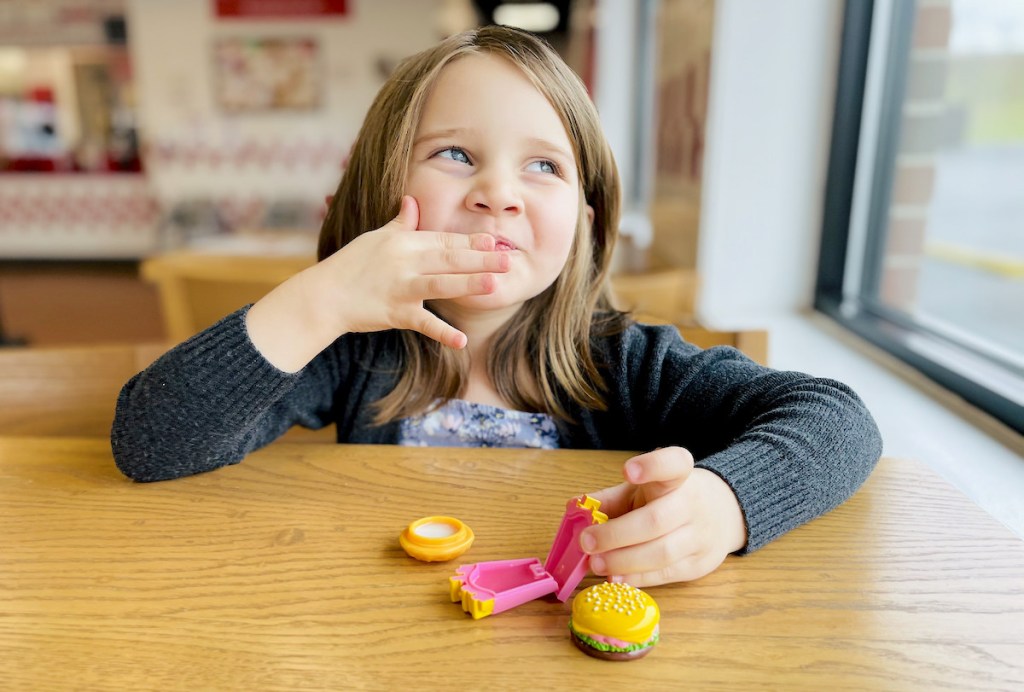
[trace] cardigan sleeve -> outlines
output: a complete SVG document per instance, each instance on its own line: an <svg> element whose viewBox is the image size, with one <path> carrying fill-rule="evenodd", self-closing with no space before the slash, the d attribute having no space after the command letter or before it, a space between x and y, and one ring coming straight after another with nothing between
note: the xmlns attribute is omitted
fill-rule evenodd
<svg viewBox="0 0 1024 692"><path fill-rule="evenodd" d="M130 379L119 393L110 440L116 465L125 475L138 482L170 479L204 472L241 461L246 454L273 441L296 423L316 430L332 422L332 399L342 373L336 349L328 349L294 375L278 370L263 357L249 339L245 324L247 306L167 352L150 366Z"/></svg>
<svg viewBox="0 0 1024 692"><path fill-rule="evenodd" d="M674 445L689 448L698 467L713 471L729 484L739 500L748 527L748 542L743 552L756 550L779 536L843 503L862 485L876 464L883 447L877 425L859 397L843 383L802 373L773 370L753 362L734 348L720 347L703 350L684 342L673 327L631 327L623 337L616 386L627 403L623 417L630 422L638 450Z"/></svg>

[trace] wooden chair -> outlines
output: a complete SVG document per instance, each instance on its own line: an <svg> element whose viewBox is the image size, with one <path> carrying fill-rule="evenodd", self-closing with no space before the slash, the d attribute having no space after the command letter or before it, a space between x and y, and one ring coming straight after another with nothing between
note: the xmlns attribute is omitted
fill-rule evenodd
<svg viewBox="0 0 1024 692"><path fill-rule="evenodd" d="M254 302L288 278L311 265L314 259L300 256L233 256L182 252L154 257L143 261L141 275L157 286L169 338L175 342L183 340L211 325L225 315L248 303ZM695 306L699 280L695 271L683 269L667 269L635 274L615 274L611 280L616 307L631 311L640 322L676 325L687 340L703 348L718 345L733 345L758 362L767 365L767 334L764 330L719 331L705 328L695 320Z"/></svg>
<svg viewBox="0 0 1024 692"><path fill-rule="evenodd" d="M109 437L118 393L128 379L158 358L169 346L160 344L65 347L0 347L0 435L63 437ZM334 442L336 435L334 425L313 432L296 426L283 437L291 442Z"/></svg>
<svg viewBox="0 0 1024 692"><path fill-rule="evenodd" d="M314 259L301 256L235 256L180 252L153 257L142 262L140 270L142 277L157 286L168 338L175 343L182 341L213 324L221 318L246 304L254 302L293 275L313 264Z"/></svg>
<svg viewBox="0 0 1024 692"><path fill-rule="evenodd" d="M146 367L167 348L162 344L67 347L12 347L0 349L0 434L34 436L76 436L109 437L117 396L123 384L133 375Z"/></svg>
<svg viewBox="0 0 1024 692"><path fill-rule="evenodd" d="M675 325L685 340L705 349L714 346L725 345L734 347L759 364L768 365L768 331L761 329L726 331L714 330L699 326Z"/></svg>
<svg viewBox="0 0 1024 692"><path fill-rule="evenodd" d="M613 295L613 302L618 309L630 311L639 317L647 316L675 324L685 324L694 322L695 316L696 297L699 289L699 280L696 272L692 270L674 268L632 274L622 273L611 276L611 284Z"/></svg>
<svg viewBox="0 0 1024 692"><path fill-rule="evenodd" d="M702 348L723 345L732 346L743 352L754 361L764 365L768 365L768 335L766 330L748 330L726 331L709 329L699 324L695 316L699 278L695 271L684 269L666 269L636 274L616 274L611 279L615 305L620 309L629 310L638 321L651 324L674 324L684 339Z"/></svg>

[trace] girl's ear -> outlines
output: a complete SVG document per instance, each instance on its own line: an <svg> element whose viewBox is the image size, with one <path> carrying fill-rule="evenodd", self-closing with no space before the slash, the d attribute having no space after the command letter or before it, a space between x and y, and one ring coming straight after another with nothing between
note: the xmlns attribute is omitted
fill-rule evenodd
<svg viewBox="0 0 1024 692"><path fill-rule="evenodd" d="M594 208L588 204L586 206L586 210L588 225L592 228L595 216Z"/></svg>

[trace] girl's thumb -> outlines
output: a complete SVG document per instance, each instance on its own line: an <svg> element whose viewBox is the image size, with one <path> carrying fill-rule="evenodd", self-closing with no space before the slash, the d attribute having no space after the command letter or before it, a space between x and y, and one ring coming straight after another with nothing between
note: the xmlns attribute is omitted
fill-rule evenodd
<svg viewBox="0 0 1024 692"><path fill-rule="evenodd" d="M395 220L398 224L399 228L403 230L410 230L414 231L417 229L419 217L418 204L414 197L406 195L402 197L400 210L398 215Z"/></svg>

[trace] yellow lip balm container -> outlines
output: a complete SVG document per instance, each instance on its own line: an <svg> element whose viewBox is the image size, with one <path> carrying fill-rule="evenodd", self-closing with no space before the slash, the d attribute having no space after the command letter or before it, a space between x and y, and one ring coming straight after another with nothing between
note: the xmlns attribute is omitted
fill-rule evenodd
<svg viewBox="0 0 1024 692"><path fill-rule="evenodd" d="M399 542L407 554L416 559L428 562L448 561L461 555L469 549L475 538L473 531L465 524L456 518L443 516L429 516L414 521L399 535Z"/></svg>

